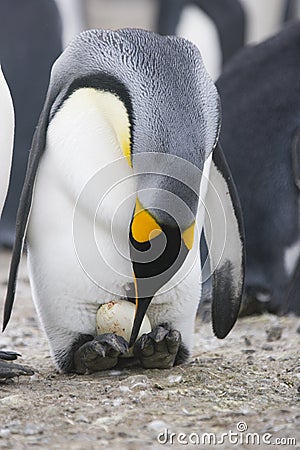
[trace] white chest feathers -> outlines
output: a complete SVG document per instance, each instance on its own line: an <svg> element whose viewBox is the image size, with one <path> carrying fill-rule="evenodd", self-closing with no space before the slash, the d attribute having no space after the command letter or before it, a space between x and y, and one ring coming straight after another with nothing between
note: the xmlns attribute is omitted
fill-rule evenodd
<svg viewBox="0 0 300 450"><path fill-rule="evenodd" d="M129 162L130 156L130 126L125 106L118 98L109 93L90 88L82 88L71 95L63 104L50 123L47 133L46 148L38 170L28 232L29 251L32 259L34 256L42 261L48 261L51 266L44 270L56 272L61 257L64 266L63 273L69 270L73 275L83 272L97 284L105 287L111 285L110 274L119 280L118 286L123 286L132 280L132 270L128 253L128 243L129 227L135 203L135 187ZM115 272L120 272L121 276L115 277ZM112 292L115 296L121 292Z"/></svg>

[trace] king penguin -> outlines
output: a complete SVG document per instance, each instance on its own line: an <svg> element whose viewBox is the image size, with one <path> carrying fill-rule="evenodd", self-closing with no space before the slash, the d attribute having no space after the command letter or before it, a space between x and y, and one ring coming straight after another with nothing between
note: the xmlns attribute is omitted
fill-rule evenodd
<svg viewBox="0 0 300 450"><path fill-rule="evenodd" d="M37 0L29 0L25 2L21 0L1 0L0 5L0 60L8 80L14 104L16 123L14 139L14 150L11 174L11 181L0 225L0 247L11 249L13 245L17 210L25 175L28 156L32 138L32 134L42 108L48 85L49 73L52 64L62 51L61 38L61 24L60 17L55 0L46 0L41 2ZM47 17L47 24L41 21L41 17Z"/></svg>
<svg viewBox="0 0 300 450"><path fill-rule="evenodd" d="M41 322L49 341L51 351L59 371L81 373L97 371L117 366L120 357L132 346L137 362L146 368L168 368L185 361L192 350L194 323L201 292L201 272L199 250L200 235L203 227L209 244L214 288L212 312L213 329L217 337L224 338L232 328L238 315L243 286L244 266L243 228L240 207L234 184L218 141L220 126L220 100L214 84L205 69L198 49L186 40L135 29L123 29L115 31L88 30L75 37L53 66L47 96L33 139L25 182L19 206L15 244L12 259L4 315L4 329L9 321L14 299L18 267L25 237L27 241L29 274L34 302ZM133 300L137 306L129 343L115 333L96 334L96 314L100 305L117 298ZM136 339L146 311L153 331Z"/></svg>
<svg viewBox="0 0 300 450"><path fill-rule="evenodd" d="M0 219L1 216L7 193L9 182L13 149L14 133L14 111L13 104L9 89L0 65L0 158L1 162L0 169ZM0 351L0 379L4 379L22 375L32 375L33 371L30 369L20 365L12 364L6 361L15 360L20 355L14 352Z"/></svg>
<svg viewBox="0 0 300 450"><path fill-rule="evenodd" d="M267 311L278 314L290 312L300 315L300 211L299 207L300 169L300 84L298 74L300 67L299 47L300 43L300 22L296 21L285 27L280 33L260 44L243 49L227 66L217 82L217 86L221 96L223 111L223 123L220 140L237 186L242 207L245 226L247 262L246 268L244 314L259 313ZM236 138L232 139L233 132Z"/></svg>
<svg viewBox="0 0 300 450"><path fill-rule="evenodd" d="M222 70L223 65L245 44L246 24L246 18L244 10L239 0L159 0L158 5L158 10L157 31L161 34L174 34L188 39L194 43L200 49L207 71L214 80L218 78Z"/></svg>

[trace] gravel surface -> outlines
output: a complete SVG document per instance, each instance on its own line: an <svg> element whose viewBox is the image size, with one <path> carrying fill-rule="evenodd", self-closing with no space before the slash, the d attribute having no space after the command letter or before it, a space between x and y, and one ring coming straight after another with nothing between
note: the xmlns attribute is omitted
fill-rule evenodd
<svg viewBox="0 0 300 450"><path fill-rule="evenodd" d="M32 303L25 263L23 259L19 278L17 298L13 316L7 330L0 338L0 349L16 350L23 355L17 362L33 367L36 371L35 375L0 384L0 449L82 449L86 450L103 448L124 450L174 448L263 448L282 447L288 449L300 448L300 365L299 352L300 334L299 319L294 317L277 317L270 315L240 319L234 329L225 340L218 340L213 336L210 324L197 322L194 354L189 363L170 370L127 369L123 371L110 371L84 376L58 374L50 357L47 342L39 326ZM4 298L9 253L0 253L0 295ZM204 439L203 433L214 433L201 445L195 445L198 439ZM224 444L220 444L222 434L231 432L238 435L224 436ZM164 445L166 431L169 433L168 443ZM214 445L208 445L208 439L216 439ZM260 445L246 444L260 440ZM281 439L280 445L276 445L276 439ZM288 442L290 438L296 439L296 444L292 441Z"/></svg>

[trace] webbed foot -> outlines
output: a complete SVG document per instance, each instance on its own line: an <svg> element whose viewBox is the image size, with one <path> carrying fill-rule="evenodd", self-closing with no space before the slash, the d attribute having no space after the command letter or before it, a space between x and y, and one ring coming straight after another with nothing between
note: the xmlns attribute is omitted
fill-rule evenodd
<svg viewBox="0 0 300 450"><path fill-rule="evenodd" d="M22 355L15 352L7 351L0 351L0 379L4 380L9 378L18 377L24 375L30 376L34 374L34 372L31 368L17 364L8 362L6 361L11 361L17 359L17 357Z"/></svg>
<svg viewBox="0 0 300 450"><path fill-rule="evenodd" d="M144 368L157 368L164 369L173 367L176 362L176 358L181 345L181 335L179 331L175 330L170 330L163 326L156 326L150 333L142 335L136 342L134 346L134 354L139 360L141 364Z"/></svg>
<svg viewBox="0 0 300 450"><path fill-rule="evenodd" d="M92 340L85 343L74 353L74 364L75 372L81 374L88 372L95 372L113 368L118 362L118 358L128 351L128 342L122 337L112 333L105 333L97 336Z"/></svg>

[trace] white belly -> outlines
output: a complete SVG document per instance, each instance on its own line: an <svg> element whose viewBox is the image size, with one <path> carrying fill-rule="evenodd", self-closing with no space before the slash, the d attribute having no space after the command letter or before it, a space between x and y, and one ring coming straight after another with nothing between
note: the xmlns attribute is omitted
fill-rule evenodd
<svg viewBox="0 0 300 450"><path fill-rule="evenodd" d="M29 271L34 301L41 321L50 342L51 350L55 354L66 351L80 333L95 335L96 325L96 312L100 304L126 296L126 289L133 281L128 242L129 229L136 198L136 188L132 170L122 154L116 134L108 125L99 108L94 108L95 97L87 99L84 92L76 115L76 96L71 98L70 104L54 117L48 128L46 149L41 161L36 179L32 206L27 233ZM167 321L182 333L183 341L191 349L195 315L201 291L201 277L198 238L180 270L153 300L148 311L152 326ZM201 232L204 217L201 212L199 227ZM82 108L82 101L87 101L86 109Z"/></svg>
<svg viewBox="0 0 300 450"><path fill-rule="evenodd" d="M90 332L94 331L94 323L91 319L99 304L125 295L126 284L132 280L132 271L127 246L129 225L135 202L135 188L130 168L122 154L116 133L109 125L99 106L97 94L84 90L80 95L71 97L62 110L54 118L48 128L46 149L40 163L35 185L32 207L27 232L28 258L30 277L35 304L45 329L65 327L66 319L73 332ZM117 247L112 237L117 241ZM103 198L103 185L105 190Z"/></svg>

